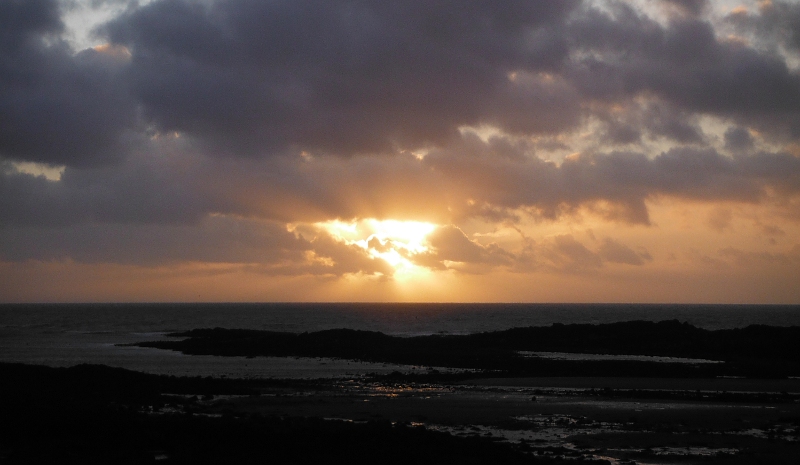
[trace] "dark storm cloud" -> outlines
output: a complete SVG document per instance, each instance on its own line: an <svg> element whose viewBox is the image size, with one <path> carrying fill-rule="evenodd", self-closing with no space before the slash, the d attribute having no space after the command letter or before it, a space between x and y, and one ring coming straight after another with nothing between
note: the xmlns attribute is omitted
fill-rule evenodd
<svg viewBox="0 0 800 465"><path fill-rule="evenodd" d="M734 152L739 152L751 150L754 146L754 141L752 136L747 129L740 127L731 127L724 133L725 148Z"/></svg>
<svg viewBox="0 0 800 465"><path fill-rule="evenodd" d="M36 177L29 174L16 172L6 162L4 175L0 176L0 226L21 225L52 227L78 224L85 222L96 222L130 224L135 223L186 223L196 221L206 214L214 211L214 204L200 185L201 181L195 168L182 169L166 164L149 164L138 161L129 161L123 165L86 169L66 169L58 182L49 181L42 176Z"/></svg>
<svg viewBox="0 0 800 465"><path fill-rule="evenodd" d="M206 1L158 0L138 8L134 6L98 30L101 35L131 51L130 61L91 49L74 55L58 37L63 30L56 1L4 2L0 104L0 157L73 166L100 164L120 159L146 135L176 131L199 140L219 155L273 155L292 147L320 154L378 153L448 144L460 126L490 124L514 134L546 136L573 131L589 117L597 116L607 122L606 140L618 144L637 144L647 135L681 143L703 143L703 135L693 118L702 113L737 118L742 125L754 125L763 131L800 132L800 79L778 54L719 39L711 24L702 17L706 1L665 1L683 12L663 25L633 9L629 4L611 0L603 10L579 1L419 1L395 3L345 0L325 2L235 0ZM588 103L628 104L642 95L653 101L628 118L610 118ZM763 10L758 21L779 23L779 18ZM776 2L790 14L793 8Z"/></svg>
<svg viewBox="0 0 800 465"><path fill-rule="evenodd" d="M664 139L671 143L684 144L694 144L701 143L705 140L703 131L698 122L697 116L690 112L661 103L649 102L645 104L639 104L635 102L627 102L626 106L616 103L610 108L596 108L593 114L606 124L601 136L603 143L615 145L638 144L645 141Z"/></svg>
<svg viewBox="0 0 800 465"><path fill-rule="evenodd" d="M768 132L784 129L796 132L800 127L800 76L789 68L782 57L769 51L759 51L740 42L719 40L711 23L701 18L681 17L672 19L665 27L628 6L618 2L611 12L588 9L569 25L570 48L577 53L565 66L565 76L578 87L586 97L614 101L638 95L653 95L685 111L735 118L761 126Z"/></svg>
<svg viewBox="0 0 800 465"><path fill-rule="evenodd" d="M266 222L259 222L220 217L210 217L198 224L186 225L120 225L84 224L55 229L26 227L6 228L0 230L3 240L2 259L15 261L34 260L48 261L69 258L84 263L97 263L111 260L116 263L149 266L183 261L259 263L295 259L310 248L308 241L297 238L286 230L285 226ZM269 249L262 248L265 243L272 244Z"/></svg>
<svg viewBox="0 0 800 465"><path fill-rule="evenodd" d="M762 38L770 42L777 41L787 47L796 50L800 49L800 4L776 0L768 2L761 2L757 14L740 9L734 10L725 18L729 23L738 27L743 31L756 33Z"/></svg>
<svg viewBox="0 0 800 465"><path fill-rule="evenodd" d="M134 121L134 104L127 96L120 72L124 65L119 58L92 50L87 50L76 55L57 36L63 30L58 3L54 0L13 1L0 3L0 157L54 164L85 165L109 163L124 154L127 141L125 134Z"/></svg>
<svg viewBox="0 0 800 465"><path fill-rule="evenodd" d="M0 4L0 40L5 47L16 48L23 46L25 41L42 34L54 34L63 31L58 2L51 0L9 0Z"/></svg>
<svg viewBox="0 0 800 465"><path fill-rule="evenodd" d="M709 0L662 0L662 2L677 9L682 13L690 15L699 15L707 9L709 5Z"/></svg>
<svg viewBox="0 0 800 465"><path fill-rule="evenodd" d="M206 138L234 153L263 153L285 145L341 154L391 151L396 144L413 147L444 141L461 124L495 123L525 133L559 130L577 123L577 100L564 85L521 77L518 83L510 82L508 74L518 69L546 70L557 65L567 52L558 30L576 1L546 2L514 1L509 2L467 1L359 2L353 1L317 2L233 0L201 3L176 0L157 1L111 22L106 29L111 40L128 46L133 54L129 77L132 89L150 119L163 131L184 131Z"/></svg>

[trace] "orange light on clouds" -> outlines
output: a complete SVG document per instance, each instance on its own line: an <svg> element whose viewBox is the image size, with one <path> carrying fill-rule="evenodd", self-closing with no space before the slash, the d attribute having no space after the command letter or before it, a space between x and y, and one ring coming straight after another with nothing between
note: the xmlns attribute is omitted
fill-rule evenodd
<svg viewBox="0 0 800 465"><path fill-rule="evenodd" d="M102 54L120 61L130 61L132 56L128 48L122 45L112 44L102 44L91 48L96 52Z"/></svg>
<svg viewBox="0 0 800 465"><path fill-rule="evenodd" d="M425 238L436 229L437 225L425 222L390 220L363 219L350 222L335 220L325 222L315 223L314 226L325 231L333 237L349 245L356 245L362 248L374 259L382 259L391 265L395 270L394 277L400 279L427 273L427 269L417 266L409 260L410 256L428 251Z"/></svg>

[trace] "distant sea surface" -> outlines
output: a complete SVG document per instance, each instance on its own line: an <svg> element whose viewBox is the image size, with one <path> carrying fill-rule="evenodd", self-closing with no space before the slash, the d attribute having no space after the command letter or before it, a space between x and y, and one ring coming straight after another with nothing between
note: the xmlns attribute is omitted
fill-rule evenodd
<svg viewBox="0 0 800 465"><path fill-rule="evenodd" d="M251 359L235 357L191 356L155 349L118 346L126 343L163 339L165 333L207 327L240 328L301 333L340 328L375 331L401 336L440 334L465 334L531 326L546 326L556 323L597 324L636 320L659 321L676 319L709 330L739 328L754 324L778 326L800 326L800 306L720 305L561 304L486 304L282 303L254 304L44 304L0 305L0 361L29 363L53 366L70 366L82 363L95 363L160 374L211 376L312 378L344 376L372 372L408 371L418 368L338 360L262 357Z"/></svg>

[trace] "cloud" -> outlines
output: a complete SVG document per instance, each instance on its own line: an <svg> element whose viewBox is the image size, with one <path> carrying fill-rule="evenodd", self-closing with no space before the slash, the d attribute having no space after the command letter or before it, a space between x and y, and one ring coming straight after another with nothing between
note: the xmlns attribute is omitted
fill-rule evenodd
<svg viewBox="0 0 800 465"><path fill-rule="evenodd" d="M456 223L471 218L517 223L532 218L555 220L585 209L613 222L650 225L648 202L667 197L704 202L771 203L794 215L792 199L800 195L800 159L786 153L765 153L728 157L710 149L674 148L651 159L638 152L588 153L571 157L558 164L531 156L526 145L510 145L496 138L484 142L468 132L445 149L432 150L422 161L409 154L390 157L357 157L344 160L326 157L305 160L302 156L239 160L199 154L194 146L179 139L151 142L157 155L138 153L119 165L86 169L66 168L58 182L17 171L7 162L0 180L0 223L6 225L53 227L86 223L132 224L189 224L218 213L286 222L315 222L338 218L387 218L429 221L440 224Z"/></svg>
<svg viewBox="0 0 800 465"><path fill-rule="evenodd" d="M58 38L63 28L55 0L6 4L4 18L19 18L4 28L4 54L9 65L1 70L4 131L0 153L10 159L82 166L119 162L142 138L176 132L192 138L220 156L275 156L292 149L340 155L387 153L447 145L460 127L492 125L510 134L549 136L574 132L590 118L599 117L607 123L606 140L618 144L639 143L644 133L683 144L704 142L696 117L704 113L734 119L769 133L791 134L799 123L800 79L780 56L736 42L719 39L713 24L699 16L708 2L688 1L665 2L686 13L663 24L622 2L610 0L601 9L588 2L513 1L501 5L480 0L454 3L405 2L401 5L367 2L332 1L321 5L304 2L209 1L159 0L125 10L97 31L114 45L104 49L129 51L126 61L97 47L75 54ZM630 108L626 115L611 115L602 103ZM764 8L759 21L778 21ZM779 2L774 7L795 11Z"/></svg>
<svg viewBox="0 0 800 465"><path fill-rule="evenodd" d="M596 250L591 249L577 239L571 234L559 234L537 242L525 237L523 249L515 256L515 261L512 270L524 273L530 272L583 273L596 273L610 263L640 266L653 261L653 257L642 247L638 253L626 245L612 238L604 238Z"/></svg>
<svg viewBox="0 0 800 465"><path fill-rule="evenodd" d="M0 33L0 39L5 46L17 49L24 47L25 42L42 34L57 34L63 30L58 2L51 0L32 0L24 2L16 1L4 2L0 7L0 25L2 25L2 33Z"/></svg>
<svg viewBox="0 0 800 465"><path fill-rule="evenodd" d="M541 253L550 263L550 265L562 270L571 272L586 271L590 271L598 269L603 265L601 257L596 253L590 250L571 235L559 235L553 238L550 244L545 245Z"/></svg>
<svg viewBox="0 0 800 465"><path fill-rule="evenodd" d="M183 223L196 221L215 210L216 201L207 197L209 193L202 184L204 180L199 166L174 164L175 160L155 160L138 157L128 159L124 164L81 169L68 168L62 173L60 181L52 181L15 170L11 164L5 163L4 173L0 178L0 221L5 226L20 225L52 227L94 222L123 224L160 223Z"/></svg>
<svg viewBox="0 0 800 465"><path fill-rule="evenodd" d="M747 129L740 127L729 127L724 134L725 148L733 152L738 153L752 150L754 147L754 141L752 136Z"/></svg>
<svg viewBox="0 0 800 465"><path fill-rule="evenodd" d="M173 266L183 263L200 263L226 265L239 264L247 267L250 271L268 275L309 275L339 277L347 274L380 275L391 276L395 270L383 260L370 257L362 247L344 244L319 229L307 236L287 230L286 224L212 215L198 224L150 225L128 225L86 224L54 229L23 227L0 229L0 262L48 262L71 261L83 264L112 263L145 267Z"/></svg>
<svg viewBox="0 0 800 465"><path fill-rule="evenodd" d="M437 228L426 238L427 245L431 250L422 253L414 254L409 257L414 263L436 269L452 268L477 272L478 270L487 271L496 266L505 265L510 265L515 258L514 255L504 250L496 244L491 244L484 246L477 242L469 239L460 228L450 225ZM470 265L484 265L478 267Z"/></svg>
<svg viewBox="0 0 800 465"><path fill-rule="evenodd" d="M629 101L627 102L615 102L609 105L601 105L595 104L594 114L604 125L604 131L601 136L606 145L625 145L632 144L643 146L645 142L663 139L673 143L684 144L698 144L704 142L705 135L698 121L698 117L684 110L680 110L665 103L652 101L646 102Z"/></svg>
<svg viewBox="0 0 800 465"><path fill-rule="evenodd" d="M787 266L797 269L800 265L800 245L796 245L786 252L779 253L761 252L745 251L733 247L729 247L719 250L719 254L724 258L730 259L732 262L741 267L756 267L773 266L777 265L782 267Z"/></svg>
<svg viewBox="0 0 800 465"><path fill-rule="evenodd" d="M718 207L711 212L708 217L707 222L710 227L720 233L731 228L731 223L733 218L733 214L731 210L726 208Z"/></svg>
<svg viewBox="0 0 800 465"><path fill-rule="evenodd" d="M549 131L576 123L575 97L559 83L549 84L532 77L511 82L507 74L521 65L546 67L558 62L565 52L562 42L551 37L548 31L562 22L578 2L506 2L502 5L478 0L466 2L405 2L393 6L380 2L262 2L239 0L200 3L175 0L156 1L119 17L104 27L110 40L132 49L133 57L127 76L132 90L148 118L159 130L187 132L215 144L221 150L239 154L268 154L289 145L327 153L345 154L391 151L397 145L413 148L447 139L460 125L490 122L523 132Z"/></svg>
<svg viewBox="0 0 800 465"><path fill-rule="evenodd" d="M627 246L609 238L605 238L600 247L598 253L602 259L608 262L625 264L638 266L642 265L647 261L652 261L650 254L645 250L639 253Z"/></svg>
<svg viewBox="0 0 800 465"><path fill-rule="evenodd" d="M70 260L146 267L190 263L237 264L267 275L390 276L395 272L386 262L309 225L338 219L344 222L368 218L426 221L439 226L429 238L430 252L407 257L433 270L453 268L466 272L602 273L605 268L656 265L658 225L652 210L660 201L708 207L702 219L738 248L747 223L738 216L746 203L774 243L792 235L800 212L800 76L795 65L800 7L782 1L765 2L748 14L737 10L721 20L710 12L711 2L667 0L645 8L621 0L408 2L351 1L159 0L106 10L115 16L93 32L105 44L85 50L71 50L65 17L71 3L33 0L0 3L0 257L10 262ZM599 241L583 244L561 223L636 229L646 240L598 231ZM512 227L528 236L491 243L473 232ZM62 175L57 181L36 175L31 163L45 164ZM373 249L389 249L393 244L372 242ZM705 248L696 257L714 255Z"/></svg>
<svg viewBox="0 0 800 465"><path fill-rule="evenodd" d="M709 6L709 0L662 0L663 3L674 8L681 13L688 15L696 16L702 14Z"/></svg>
<svg viewBox="0 0 800 465"><path fill-rule="evenodd" d="M763 131L776 134L795 131L799 124L800 94L800 78L779 55L747 46L740 41L720 40L711 22L700 18L675 18L663 26L651 18L640 14L628 5L611 2L616 7L605 10L588 9L583 16L569 25L573 51L581 51L565 64L564 74L585 96L611 101L647 95L660 99L681 110L734 118L746 124L756 125Z"/></svg>
<svg viewBox="0 0 800 465"><path fill-rule="evenodd" d="M64 27L60 20L59 4L55 1L35 0L30 2L10 1L0 5L0 61L0 127L0 156L11 159L76 166L108 164L120 159L137 137L129 131L134 128L136 105L127 93L122 71L126 65L117 57L91 49L75 54L58 38Z"/></svg>
<svg viewBox="0 0 800 465"><path fill-rule="evenodd" d="M777 43L794 50L800 49L800 5L794 2L776 0L765 2L760 2L758 6L758 14L753 14L746 9L735 9L726 17L726 21L736 27L742 32L748 32L756 34L760 39L767 43Z"/></svg>
<svg viewBox="0 0 800 465"><path fill-rule="evenodd" d="M668 196L705 201L726 200L755 203L768 196L769 191L779 189L793 196L800 194L800 159L787 154L762 154L732 158L724 156L712 149L674 148L649 159L644 153L630 152L591 153L570 157L559 165L536 158L514 160L492 156L491 144L466 137L462 144L449 151L431 152L424 161L458 185L450 192L462 192L478 206L486 204L497 208L516 209L529 209L547 218L557 218L582 206L590 206L611 221L649 224L649 216L645 201L663 196Z"/></svg>
<svg viewBox="0 0 800 465"><path fill-rule="evenodd" d="M129 265L150 266L184 261L233 263L267 263L284 260L299 260L304 252L310 248L309 243L288 232L283 225L215 216L204 219L200 224L182 225L125 225L91 224L76 225L64 228L6 228L0 231L3 236L2 259L17 261L33 260L48 261L69 258L82 263L101 263L105 261ZM269 244L270 248L263 248L264 244Z"/></svg>

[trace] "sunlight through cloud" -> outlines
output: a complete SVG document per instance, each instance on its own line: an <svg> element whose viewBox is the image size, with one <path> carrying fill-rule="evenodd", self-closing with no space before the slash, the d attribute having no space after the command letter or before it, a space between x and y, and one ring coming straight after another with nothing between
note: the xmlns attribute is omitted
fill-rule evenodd
<svg viewBox="0 0 800 465"><path fill-rule="evenodd" d="M391 220L365 219L351 222L346 222L338 220L316 223L315 226L325 231L338 240L350 245L356 245L362 248L374 259L382 259L391 265L395 270L395 277L415 275L422 273L425 269L412 263L408 258L414 255L428 251L426 244L426 237L436 229L436 225L424 222Z"/></svg>

